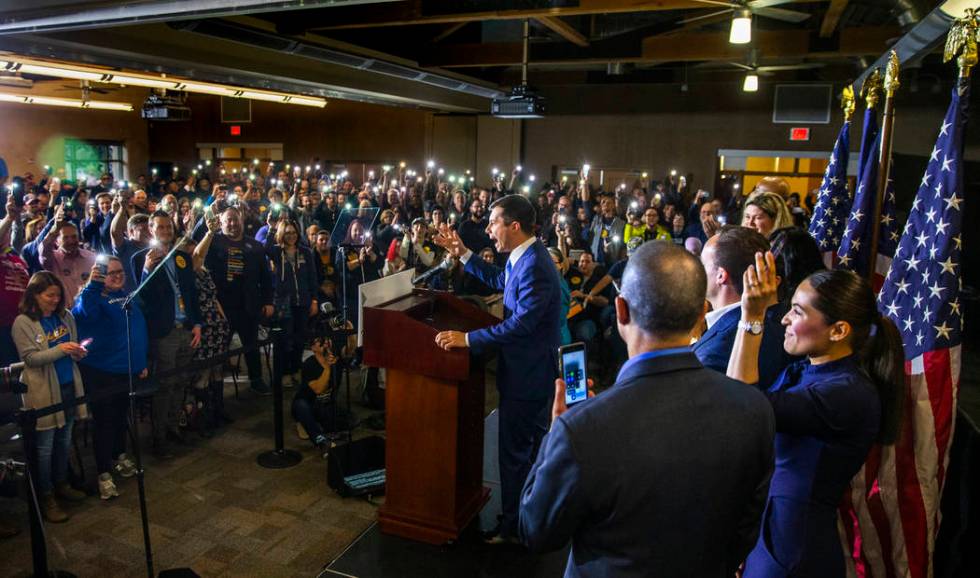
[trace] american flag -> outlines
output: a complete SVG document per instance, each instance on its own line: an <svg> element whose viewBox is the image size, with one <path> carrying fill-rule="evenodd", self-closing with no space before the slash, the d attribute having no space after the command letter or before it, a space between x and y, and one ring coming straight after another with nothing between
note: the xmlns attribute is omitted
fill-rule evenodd
<svg viewBox="0 0 980 578"><path fill-rule="evenodd" d="M826 260L838 251L845 227L850 206L850 197L847 187L847 170L849 151L849 141L850 121L846 121L842 127L828 162L808 230L817 243Z"/></svg>
<svg viewBox="0 0 980 578"><path fill-rule="evenodd" d="M858 166L857 169L857 182L861 182L862 174L868 159L872 153L877 151L875 144L877 140L879 129L876 110L870 106L865 109Z"/></svg>
<svg viewBox="0 0 980 578"><path fill-rule="evenodd" d="M900 227L896 211L896 198L893 179L889 177L886 186L881 213L879 237L873 284L874 291L878 292L882 288L900 240Z"/></svg>
<svg viewBox="0 0 980 578"><path fill-rule="evenodd" d="M961 334L963 322L959 297L963 184L961 157L968 99L968 82L961 78L960 89L954 89L951 101L879 298L879 310L897 324L903 338L907 381L906 410L898 442L892 446L877 447L852 483L850 494L844 497L854 508L852 517L842 519L851 557L849 573L862 576L927 578L932 575L932 551L939 524L940 501L952 438L961 364Z"/></svg>
<svg viewBox="0 0 980 578"><path fill-rule="evenodd" d="M865 163L850 210L838 253L838 267L856 272L862 276L867 276L872 266L878 271L877 278L873 284L876 290L882 286L884 274L895 249L897 238L889 233L896 232L894 192L887 187L882 205L877 254L872 265L871 249L873 230L871 224L874 219L875 204L878 196L880 134L878 134L872 144ZM883 244L882 239L890 241Z"/></svg>

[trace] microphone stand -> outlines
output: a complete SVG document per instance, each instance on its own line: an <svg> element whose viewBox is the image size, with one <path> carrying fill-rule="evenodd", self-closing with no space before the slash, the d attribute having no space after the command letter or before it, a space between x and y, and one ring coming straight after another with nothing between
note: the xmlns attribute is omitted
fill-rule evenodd
<svg viewBox="0 0 980 578"><path fill-rule="evenodd" d="M147 504L145 490L145 480L140 439L138 434L137 423L136 395L133 372L131 320L133 301L141 292L148 283L185 242L189 241L201 220L199 219L189 234L178 239L170 251L145 278L127 298L123 304L126 323L129 411L129 427L135 461L139 503L147 571L148 578L154 578L153 559L149 528Z"/></svg>
<svg viewBox="0 0 980 578"><path fill-rule="evenodd" d="M347 266L347 249L360 250L365 244L343 243L337 246L340 257L342 285L342 318L343 322L339 347L335 347L341 370L339 374L333 372L331 376L333 383L333 428L337 430L326 434L332 445L341 440L352 441L352 432L353 415L351 408L350 365L353 359L344 359L342 354L351 331L347 329L349 321L347 294L347 289L349 277L349 270ZM346 387L348 427L341 429L339 425L339 390L344 383ZM363 263L360 267L363 283L364 277Z"/></svg>

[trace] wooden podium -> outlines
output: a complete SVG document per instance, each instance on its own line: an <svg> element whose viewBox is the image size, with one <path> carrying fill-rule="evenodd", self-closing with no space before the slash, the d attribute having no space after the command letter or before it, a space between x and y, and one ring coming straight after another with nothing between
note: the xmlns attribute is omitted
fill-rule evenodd
<svg viewBox="0 0 980 578"><path fill-rule="evenodd" d="M498 323L499 319L450 294L417 289L408 295L363 311L365 365L386 368L386 499L379 511L379 525L382 532L434 544L455 540L488 500L489 490L483 487L484 369L482 360L472 360L468 349L441 350L435 343L435 335L442 330L470 331Z"/></svg>

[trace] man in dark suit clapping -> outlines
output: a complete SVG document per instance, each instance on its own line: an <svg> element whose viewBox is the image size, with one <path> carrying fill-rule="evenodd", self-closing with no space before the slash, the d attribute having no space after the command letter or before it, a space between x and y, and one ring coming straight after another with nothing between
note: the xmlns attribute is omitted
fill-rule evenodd
<svg viewBox="0 0 980 578"><path fill-rule="evenodd" d="M565 576L678 576L731 578L755 541L773 467L774 417L769 403L759 391L703 367L689 347L691 331L703 319L706 273L696 258L681 248L667 243L646 243L631 258L622 278L621 294L615 300L617 327L627 346L630 357L610 390L565 410L563 381L556 380L552 425L523 489L520 512L520 537L534 552L556 549L573 540Z"/></svg>

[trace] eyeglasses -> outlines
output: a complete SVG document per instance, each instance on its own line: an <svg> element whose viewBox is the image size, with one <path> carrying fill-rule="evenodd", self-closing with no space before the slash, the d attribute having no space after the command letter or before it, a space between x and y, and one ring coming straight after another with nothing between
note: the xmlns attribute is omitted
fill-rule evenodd
<svg viewBox="0 0 980 578"><path fill-rule="evenodd" d="M121 270L117 270L115 271L111 271L106 273L105 276L108 277L123 276L125 271Z"/></svg>

